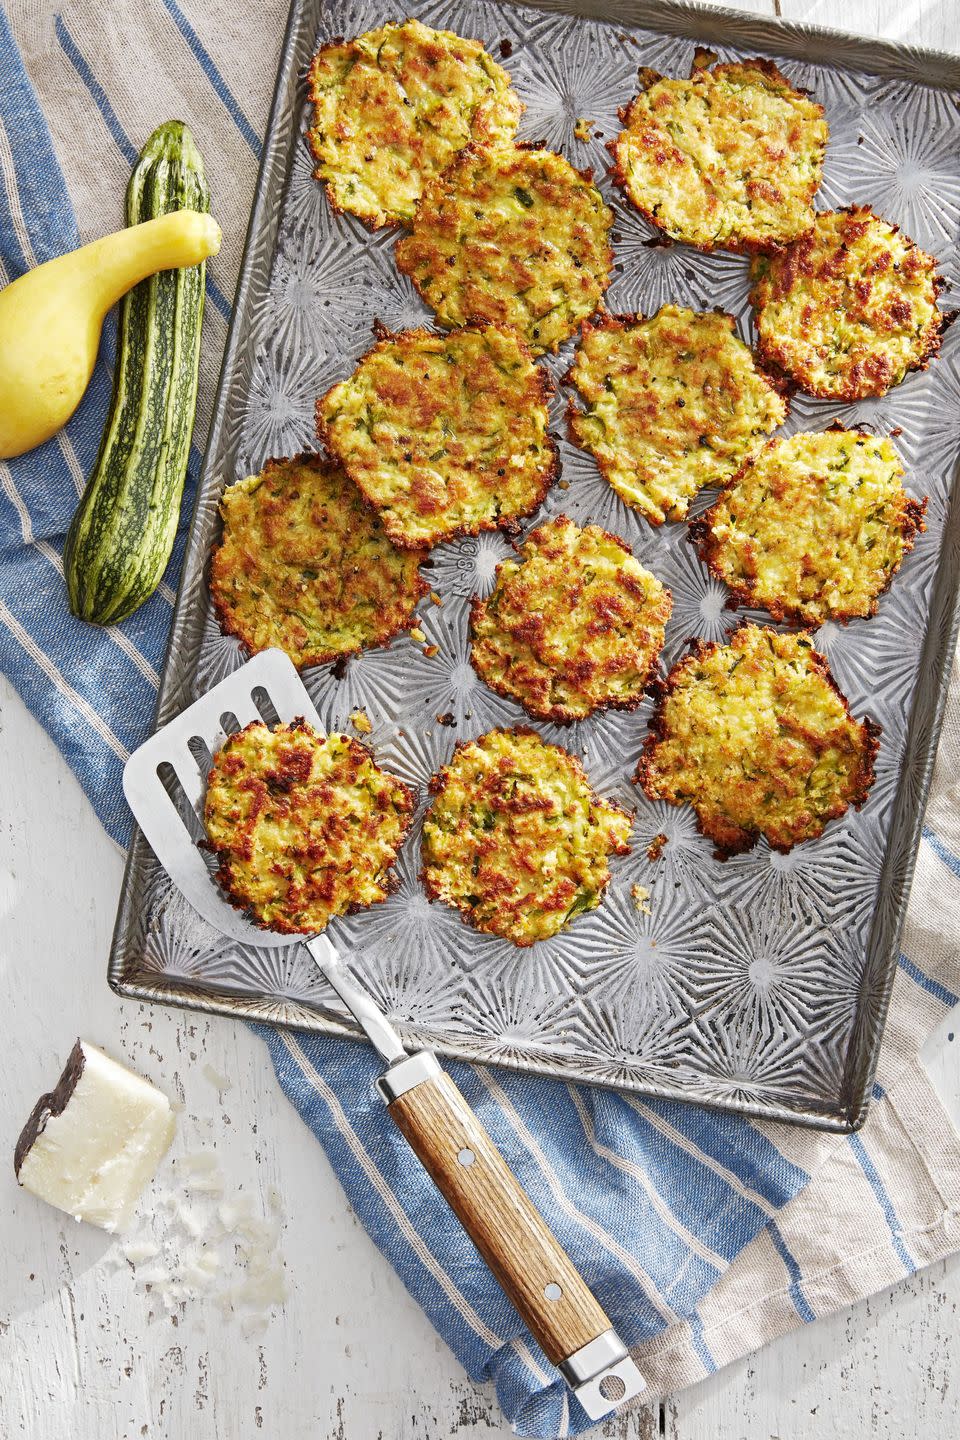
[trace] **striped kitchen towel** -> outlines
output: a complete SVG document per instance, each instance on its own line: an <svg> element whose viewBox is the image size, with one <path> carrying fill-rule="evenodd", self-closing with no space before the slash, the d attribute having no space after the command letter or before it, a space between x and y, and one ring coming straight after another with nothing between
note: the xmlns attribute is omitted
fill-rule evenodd
<svg viewBox="0 0 960 1440"><path fill-rule="evenodd" d="M916 1057L922 1040L957 1001L960 894L960 815L953 777L960 773L960 679L955 677L870 1122L857 1137L829 1136L463 1065L450 1069L629 1343L657 1396L677 1389L773 1338L852 1302L960 1247L960 1144ZM197 447L205 436L284 21L282 0L242 8L219 0L8 1L0 31L0 281L121 223L123 190L136 152L156 123L176 115L190 123L204 155L226 243L209 271ZM129 830L118 781L123 758L147 733L176 585L179 547L158 595L122 626L100 632L73 621L65 605L61 554L65 530L94 457L111 385L106 355L82 407L63 433L34 453L0 467L0 665L71 763L111 835L121 843ZM587 1423L392 1127L373 1091L374 1058L354 1043L265 1029L263 1033L282 1086L325 1149L359 1217L474 1378L492 1378L517 1433L544 1437L578 1433Z"/></svg>

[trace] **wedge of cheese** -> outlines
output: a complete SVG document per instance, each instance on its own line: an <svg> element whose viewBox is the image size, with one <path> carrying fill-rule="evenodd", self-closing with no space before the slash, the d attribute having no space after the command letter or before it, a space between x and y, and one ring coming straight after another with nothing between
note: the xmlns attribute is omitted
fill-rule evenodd
<svg viewBox="0 0 960 1440"><path fill-rule="evenodd" d="M169 1100L159 1090L87 1042L78 1040L54 1089L39 1098L16 1144L14 1162L18 1183L49 1204L113 1233L129 1226L139 1196L155 1174L173 1136L175 1121Z"/></svg>

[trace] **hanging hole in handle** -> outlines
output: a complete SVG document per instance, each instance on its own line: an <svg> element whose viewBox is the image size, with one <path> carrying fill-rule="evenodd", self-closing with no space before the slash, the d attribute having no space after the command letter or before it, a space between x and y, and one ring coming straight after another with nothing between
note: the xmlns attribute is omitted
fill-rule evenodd
<svg viewBox="0 0 960 1440"><path fill-rule="evenodd" d="M557 1301L562 1298L563 1293L562 1288L557 1282L549 1282L544 1288L544 1297L551 1301Z"/></svg>
<svg viewBox="0 0 960 1440"><path fill-rule="evenodd" d="M611 1374L604 1377L599 1384L599 1390L604 1399L614 1404L622 1400L626 1392L626 1385L620 1376Z"/></svg>
<svg viewBox="0 0 960 1440"><path fill-rule="evenodd" d="M475 1160L475 1153L468 1147L464 1147L458 1152L457 1159L458 1163L465 1168L472 1166Z"/></svg>

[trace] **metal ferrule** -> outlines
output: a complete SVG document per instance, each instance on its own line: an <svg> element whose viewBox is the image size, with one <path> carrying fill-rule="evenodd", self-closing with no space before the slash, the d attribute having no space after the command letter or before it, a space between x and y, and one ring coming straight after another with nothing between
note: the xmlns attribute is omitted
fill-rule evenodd
<svg viewBox="0 0 960 1440"><path fill-rule="evenodd" d="M441 1075L441 1068L434 1054L429 1051L420 1051L407 1056L393 1064L377 1080L377 1087L386 1104L390 1104L401 1096L427 1080L435 1079Z"/></svg>
<svg viewBox="0 0 960 1440"><path fill-rule="evenodd" d="M646 1382L615 1330L611 1328L598 1336L559 1364L559 1369L591 1420L599 1420L623 1404L639 1395L646 1388Z"/></svg>

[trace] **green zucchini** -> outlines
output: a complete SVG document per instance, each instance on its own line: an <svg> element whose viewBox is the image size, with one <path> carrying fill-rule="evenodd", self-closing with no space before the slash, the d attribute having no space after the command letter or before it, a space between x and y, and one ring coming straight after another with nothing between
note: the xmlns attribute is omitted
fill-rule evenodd
<svg viewBox="0 0 960 1440"><path fill-rule="evenodd" d="M101 625L116 623L133 613L158 588L175 542L195 414L205 282L205 262L191 267L161 271L138 283L121 301L113 397L98 456L67 536L64 559L70 610L79 618ZM177 120L160 126L146 143L131 176L126 197L126 219L129 226L179 210L209 212L210 200L201 157L188 128Z"/></svg>

